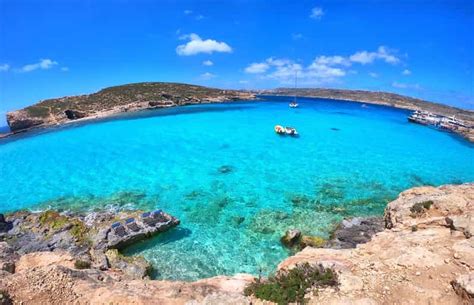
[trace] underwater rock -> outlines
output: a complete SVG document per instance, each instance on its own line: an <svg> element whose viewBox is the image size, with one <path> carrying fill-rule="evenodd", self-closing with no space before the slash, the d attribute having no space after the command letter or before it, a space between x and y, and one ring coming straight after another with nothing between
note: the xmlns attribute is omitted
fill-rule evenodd
<svg viewBox="0 0 474 305"><path fill-rule="evenodd" d="M340 131L340 129L338 128L333 128L335 127L331 128L331 130L336 131Z"/></svg>
<svg viewBox="0 0 474 305"><path fill-rule="evenodd" d="M219 166L218 172L222 174L227 174L233 172L235 170L233 166L228 165L224 165L220 167Z"/></svg>
<svg viewBox="0 0 474 305"><path fill-rule="evenodd" d="M301 237L301 231L300 231L296 229L291 229L287 231L286 231L285 235L280 239L281 243L285 246L289 248L290 248L296 245L299 241Z"/></svg>
<svg viewBox="0 0 474 305"><path fill-rule="evenodd" d="M241 224L245 221L245 217L241 216L234 216L233 218L232 216L232 221L235 226L239 226Z"/></svg>

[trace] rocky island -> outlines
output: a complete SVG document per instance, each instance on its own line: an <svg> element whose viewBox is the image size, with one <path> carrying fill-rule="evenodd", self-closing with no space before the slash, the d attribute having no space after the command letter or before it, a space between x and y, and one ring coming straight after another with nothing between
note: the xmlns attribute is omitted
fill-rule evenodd
<svg viewBox="0 0 474 305"><path fill-rule="evenodd" d="M97 213L86 216L46 211L41 213L17 212L0 218L0 304L131 304L268 304L273 301L284 304L294 296L292 285L281 286L279 281L298 280L308 272L314 276L299 293L307 304L472 304L474 300L474 245L472 236L474 231L474 183L436 187L417 187L401 193L398 198L387 205L383 219L348 219L338 227L329 241L306 244L301 251L281 262L277 271L277 277L266 279L245 274L215 277L192 282L147 280L147 263L141 257L124 257L118 251L117 244L109 237L117 220L128 218L137 219L137 226L143 229L145 225L142 219L151 216L137 211L124 212L119 215ZM178 225L178 221L170 215L160 212L163 229ZM293 231L288 233L299 243L305 239Z"/></svg>
<svg viewBox="0 0 474 305"><path fill-rule="evenodd" d="M255 94L236 90L223 90L194 85L174 83L148 82L131 84L106 88L95 93L91 94L50 99L42 101L20 110L7 113L7 123L13 133L24 131L32 128L52 126L85 119L103 118L126 112L203 103L209 103L255 99Z"/></svg>

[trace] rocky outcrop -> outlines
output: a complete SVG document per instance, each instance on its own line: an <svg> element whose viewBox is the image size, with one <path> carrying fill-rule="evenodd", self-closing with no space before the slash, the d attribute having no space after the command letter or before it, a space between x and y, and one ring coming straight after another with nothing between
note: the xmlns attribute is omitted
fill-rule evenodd
<svg viewBox="0 0 474 305"><path fill-rule="evenodd" d="M127 112L192 104L222 102L254 99L255 95L248 92L233 90L223 90L186 84L149 82L150 83L138 83L106 88L96 93L86 95L66 97L46 100L20 110L7 113L7 122L12 132L24 131L36 127L43 127L62 124L81 119L87 119L102 118Z"/></svg>
<svg viewBox="0 0 474 305"><path fill-rule="evenodd" d="M63 214L53 211L47 211L39 213L20 211L8 216L6 222L13 224L7 233L0 236L0 253L0 269L12 273L19 269L29 269L25 265L30 267L48 265L48 258L57 263L59 253L63 253L62 259L72 262L65 267L87 268L93 267L102 270L112 268L122 270L127 277L141 279L149 275L152 266L141 257L125 257L119 254L117 249L167 230L179 224L179 220L170 215L163 212L148 213L144 214L138 211L124 211L116 213L108 212L95 212L86 216L79 214ZM56 252L52 257L49 252ZM25 260L30 263L23 263Z"/></svg>
<svg viewBox="0 0 474 305"><path fill-rule="evenodd" d="M317 296L310 295L310 304L344 304L348 303L373 304L459 304L472 304L471 299L467 298L470 285L468 275L474 271L474 239L465 233L465 228L472 223L474 212L474 184L450 185L439 187L420 187L411 189L401 193L398 199L388 204L384 218L388 228L374 235L369 242L357 245L356 249L318 249L309 247L282 262L278 269L290 268L304 262L323 265L337 270L340 282L339 290L330 290L320 291ZM462 216L463 222L458 222L459 227L453 228L445 219L455 219Z"/></svg>
<svg viewBox="0 0 474 305"><path fill-rule="evenodd" d="M348 220L340 226L340 232L352 232L339 235L339 243L350 241L341 248L360 241L355 248L339 249L307 247L282 262L277 268L281 272L305 263L335 270L339 284L337 288L321 288L317 292L309 290L306 296L310 304L472 304L474 261L474 238L469 234L474 214L474 184L442 186L438 188L430 187L413 188L400 194L398 199L388 204L384 218L387 228L378 232L380 220L376 218L368 220L359 218ZM106 254L118 269L82 268L72 264L76 257L66 252L56 250L52 252L31 253L14 259L17 263L15 273L0 271L0 290L15 302L27 304L133 304L265 304L253 297L244 297L243 289L254 280L251 275L220 276L193 282L138 280L136 275L142 272L140 268L127 272L125 267L120 267L123 259L114 250ZM345 237L362 233L373 234L370 240L357 240ZM94 223L105 216L101 215L83 221Z"/></svg>

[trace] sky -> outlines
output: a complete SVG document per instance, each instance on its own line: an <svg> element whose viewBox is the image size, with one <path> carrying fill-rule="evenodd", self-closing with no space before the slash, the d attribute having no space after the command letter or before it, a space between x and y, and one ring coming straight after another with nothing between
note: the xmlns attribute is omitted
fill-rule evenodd
<svg viewBox="0 0 474 305"><path fill-rule="evenodd" d="M133 82L156 81L182 82L222 88L263 89L294 85L294 74L298 74L298 86L357 89L393 92L474 110L474 1L449 0L445 1L346 1L239 1L63 0L0 0L0 126L5 125L5 113L50 98L96 92L105 87Z"/></svg>

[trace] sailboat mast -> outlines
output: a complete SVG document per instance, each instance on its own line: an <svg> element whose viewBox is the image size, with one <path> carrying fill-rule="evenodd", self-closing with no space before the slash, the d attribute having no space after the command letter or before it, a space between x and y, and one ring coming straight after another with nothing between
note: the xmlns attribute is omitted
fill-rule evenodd
<svg viewBox="0 0 474 305"><path fill-rule="evenodd" d="M295 80L294 95L294 100L296 103L296 97L297 91L296 93L297 85L297 71L295 71Z"/></svg>

